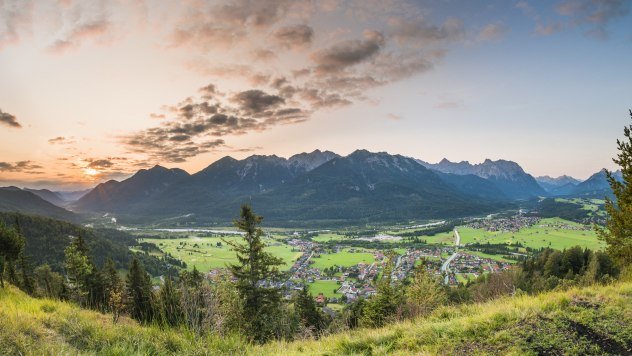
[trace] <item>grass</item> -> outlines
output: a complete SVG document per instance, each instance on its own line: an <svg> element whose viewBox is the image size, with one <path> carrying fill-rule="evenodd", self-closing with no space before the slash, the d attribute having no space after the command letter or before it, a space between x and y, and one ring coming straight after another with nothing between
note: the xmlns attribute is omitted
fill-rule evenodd
<svg viewBox="0 0 632 356"><path fill-rule="evenodd" d="M171 254L172 256L185 262L190 270L195 266L200 271L205 272L215 268L221 268L228 264L237 262L234 251L218 237L181 237L183 238L163 239L142 239L142 241L153 243L157 246L165 253ZM290 246L273 239L265 239L268 244L266 251L271 253L275 256L283 259L285 263L282 269L289 269L302 253L293 250ZM226 239L238 239L238 237L226 237ZM222 243L221 247L217 247L217 243Z"/></svg>
<svg viewBox="0 0 632 356"><path fill-rule="evenodd" d="M319 257L311 258L315 262L311 267L322 269L330 267L335 265L339 266L348 267L356 265L362 262L368 264L375 262L374 256L372 252L364 252L371 250L361 249L355 249L356 252L350 252L351 248L346 248L337 253L329 254L324 254Z"/></svg>
<svg viewBox="0 0 632 356"><path fill-rule="evenodd" d="M312 283L309 283L309 291L314 297L322 293L328 298L335 297L340 297L343 295L333 292L339 290L340 286L337 281L329 280L317 280Z"/></svg>
<svg viewBox="0 0 632 356"><path fill-rule="evenodd" d="M253 346L234 336L213 336L196 337L183 329L164 329L154 326L141 326L132 320L123 317L116 325L109 315L80 309L69 303L28 297L13 287L0 290L0 349L2 354L41 355L49 354L154 355L274 354L283 355L306 354L314 355L363 354L508 354L512 355L559 354L629 354L632 350L632 282L621 282L607 286L594 286L547 293L535 297L522 295L495 300L487 303L442 307L426 318L403 322L372 330L363 329L340 333L314 341L276 342L261 346Z"/></svg>
<svg viewBox="0 0 632 356"><path fill-rule="evenodd" d="M458 228L461 238L461 244L475 243L512 244L520 243L524 246L536 249L547 247L560 250L576 246L578 245L585 248L596 250L600 250L604 248L603 242L598 239L594 230L573 230L562 226L578 227L582 225L572 222L557 218L551 218L549 219L542 219L539 224L529 227L521 229L517 232L491 232L480 229L476 229L465 227Z"/></svg>

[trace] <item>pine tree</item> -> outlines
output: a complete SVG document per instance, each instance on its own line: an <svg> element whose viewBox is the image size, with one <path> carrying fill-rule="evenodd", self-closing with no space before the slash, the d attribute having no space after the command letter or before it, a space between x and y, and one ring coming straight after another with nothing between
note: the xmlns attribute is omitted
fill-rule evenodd
<svg viewBox="0 0 632 356"><path fill-rule="evenodd" d="M620 167L623 179L622 182L616 179L613 173L606 170L608 181L616 199L616 203L607 197L605 207L608 214L605 228L597 228L598 235L607 243L607 251L614 260L622 267L630 266L632 263L632 125L624 127L625 140L617 140L618 152L617 157L612 160ZM632 110L630 110L630 116L632 119Z"/></svg>
<svg viewBox="0 0 632 356"><path fill-rule="evenodd" d="M183 314L181 305L180 294L175 287L171 277L167 277L159 293L159 298L161 319L164 324L171 326L177 326L183 321Z"/></svg>
<svg viewBox="0 0 632 356"><path fill-rule="evenodd" d="M65 250L64 266L68 282L70 299L81 304L86 304L89 293L88 279L95 268L89 256L89 250L82 236L78 236L72 240L70 244Z"/></svg>
<svg viewBox="0 0 632 356"><path fill-rule="evenodd" d="M309 329L317 335L322 332L326 325L325 318L321 310L317 306L312 296L309 292L308 286L306 285L295 295L294 302L295 310L301 324Z"/></svg>
<svg viewBox="0 0 632 356"><path fill-rule="evenodd" d="M136 257L134 258L130 267L126 283L127 305L129 311L132 318L142 322L150 322L153 318L154 314L152 292L152 287L150 278Z"/></svg>
<svg viewBox="0 0 632 356"><path fill-rule="evenodd" d="M249 206L242 205L240 218L234 222L235 227L244 232L243 243L227 240L223 240L236 252L238 263L227 266L237 280L237 288L244 301L243 307L244 319L247 323L246 328L247 335L254 341L262 343L268 340L275 335L274 319L280 309L281 299L280 289L266 284L273 283L278 277L278 266L282 264L282 260L265 251L265 245L261 238L263 232L259 226L263 218L255 214Z"/></svg>
<svg viewBox="0 0 632 356"><path fill-rule="evenodd" d="M24 248L25 242L23 237L13 228L6 227L3 222L0 222L0 287L4 288L4 281L5 269L9 278L15 279L16 278L10 274L15 274L13 261L17 260Z"/></svg>

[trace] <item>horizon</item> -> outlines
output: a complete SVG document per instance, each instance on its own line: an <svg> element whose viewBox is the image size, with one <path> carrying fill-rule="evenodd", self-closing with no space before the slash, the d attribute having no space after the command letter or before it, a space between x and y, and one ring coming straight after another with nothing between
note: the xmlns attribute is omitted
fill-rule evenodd
<svg viewBox="0 0 632 356"><path fill-rule="evenodd" d="M388 3L364 1L246 1L171 2L152 0L122 3L103 1L49 1L30 3L11 0L0 4L0 83L0 164L0 184L59 190L85 189L111 179L121 180L155 164L196 173L226 155L241 159L254 154L286 157L324 147L344 157L362 146L372 152L386 152L437 163L444 158L453 161L513 160L534 177L568 175L583 181L603 168L613 170L617 139L628 122L629 99L625 94L632 92L632 70L626 60L632 53L632 30L629 26L631 1L568 0L545 3L526 1L458 2L393 1Z"/></svg>
<svg viewBox="0 0 632 356"><path fill-rule="evenodd" d="M569 175L552 176L544 175L535 175L525 170L523 166L518 162L508 159L492 159L486 158L480 161L452 160L446 158L433 162L427 161L422 158L402 155L385 151L373 151L361 148L352 151L347 154L340 154L331 150L318 148L310 152L301 152L290 155L284 156L273 154L262 155L258 154L253 154L240 158L236 158L231 155L223 156L196 171L190 171L176 165L168 167L161 164L156 164L150 167L141 168L117 179L113 178L86 185L75 185L61 186L51 185L47 182L40 183L36 181L29 184L24 182L16 181L4 181L0 179L0 188L16 187L22 189L43 189L60 192L87 191L94 189L99 184L114 180L120 182L130 178L141 171L145 171L160 167L168 169L179 169L185 171L188 175L193 175L202 171L222 159L229 157L240 161L254 156L271 157L275 157L287 160L296 155L313 153L318 151L323 152L330 152L342 157L346 157L358 151L367 151L373 154L385 153L393 156L398 155L408 158L425 162L429 164L437 164L445 160L454 163L466 163L472 165L477 165L482 164L488 160L493 162L502 161L509 161L517 164L528 174L537 179L546 177L555 179L566 176L583 182L601 171L603 168L596 171L586 177L577 177Z"/></svg>

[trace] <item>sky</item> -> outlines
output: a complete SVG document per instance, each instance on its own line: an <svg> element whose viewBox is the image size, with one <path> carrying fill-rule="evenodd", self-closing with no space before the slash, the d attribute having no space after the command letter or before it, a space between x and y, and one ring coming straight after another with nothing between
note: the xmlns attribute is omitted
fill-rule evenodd
<svg viewBox="0 0 632 356"><path fill-rule="evenodd" d="M359 148L409 156L432 162L442 160L481 162L487 158L514 160L533 176L567 174L583 180L604 167L612 170L617 140L629 123L632 104L632 21L630 0L493 1L309 0L162 1L154 0L0 0L0 184L66 190L86 188L108 179L123 179L136 171L158 164L197 172L226 154L241 159L253 154L286 156L321 149L346 155Z"/></svg>

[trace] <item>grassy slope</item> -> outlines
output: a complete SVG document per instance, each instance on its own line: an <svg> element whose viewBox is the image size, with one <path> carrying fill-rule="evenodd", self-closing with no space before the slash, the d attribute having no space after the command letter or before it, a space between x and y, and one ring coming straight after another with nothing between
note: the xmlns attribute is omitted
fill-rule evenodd
<svg viewBox="0 0 632 356"><path fill-rule="evenodd" d="M0 350L9 354L75 354L79 353L122 354L212 354L238 353L261 354L380 354L388 352L406 354L414 353L431 354L493 353L508 354L564 353L571 354L599 354L605 352L623 354L632 352L632 282L603 287L593 287L545 294L535 297L521 296L483 304L442 308L426 319L401 323L374 330L360 330L331 336L318 341L280 342L252 348L238 339L210 337L196 339L186 332L161 330L156 327L142 327L125 318L114 326L107 315L78 309L66 303L29 298L11 287L0 292Z"/></svg>

